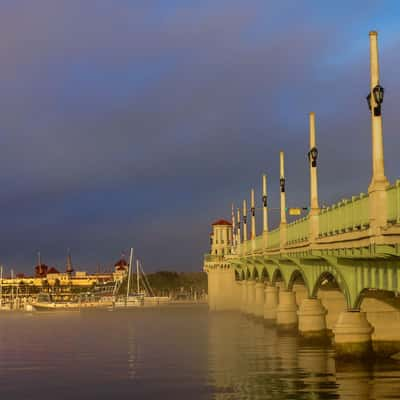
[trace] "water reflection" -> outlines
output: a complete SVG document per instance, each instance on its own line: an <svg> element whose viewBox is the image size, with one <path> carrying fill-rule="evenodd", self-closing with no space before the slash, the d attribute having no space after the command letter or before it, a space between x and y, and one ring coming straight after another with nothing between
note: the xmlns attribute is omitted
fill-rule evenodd
<svg viewBox="0 0 400 400"><path fill-rule="evenodd" d="M55 400L64 398L106 400L117 397L126 397L150 400L171 399L175 400L308 399L391 399L400 397L400 366L398 362L355 363L347 364L335 362L333 350L328 346L309 346L300 341L296 335L279 335L276 330L236 313L209 313L205 307L171 307L137 310L133 312L100 312L39 314L31 316L13 314L0 316L0 397L8 400L21 399Z"/></svg>
<svg viewBox="0 0 400 400"><path fill-rule="evenodd" d="M358 363L342 363L335 361L333 348L326 345L309 346L302 343L296 335L280 335L274 328L266 327L260 322L236 313L220 313L210 315L209 328L209 379L215 387L215 400L233 399L342 399L378 399L399 398L400 388L400 364L396 362L383 361Z"/></svg>
<svg viewBox="0 0 400 400"><path fill-rule="evenodd" d="M134 326L130 325L128 329L127 341L128 343L128 353L127 351L128 357L128 376L130 380L134 380L136 377L137 373L136 369L136 365L138 360L139 350L138 352L139 348L137 341L136 342L135 330Z"/></svg>

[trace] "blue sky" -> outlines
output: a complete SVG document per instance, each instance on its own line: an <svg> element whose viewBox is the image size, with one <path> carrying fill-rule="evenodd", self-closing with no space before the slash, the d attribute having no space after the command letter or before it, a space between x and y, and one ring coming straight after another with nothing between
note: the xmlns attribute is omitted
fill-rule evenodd
<svg viewBox="0 0 400 400"><path fill-rule="evenodd" d="M240 203L254 185L259 199L261 173L269 174L271 206L278 206L278 159L281 148L286 154L288 204L295 206L308 204L307 136L308 112L316 111L321 203L328 204L367 190L371 172L369 115L365 100L369 84L368 31L378 29L382 83L385 88L384 127L387 177L393 182L398 176L400 80L398 74L400 58L400 5L395 1L301 1L117 1L38 0L34 1L0 1L0 144L2 151L0 174L1 194L0 262L8 269L29 272L34 264L36 251L40 249L45 263L64 269L67 248L71 248L74 263L87 270L110 267L123 251L134 245L146 269L200 270L202 263L202 254L208 250L208 235L211 221L221 217L229 218L231 202ZM277 224L277 215L271 212L272 223Z"/></svg>

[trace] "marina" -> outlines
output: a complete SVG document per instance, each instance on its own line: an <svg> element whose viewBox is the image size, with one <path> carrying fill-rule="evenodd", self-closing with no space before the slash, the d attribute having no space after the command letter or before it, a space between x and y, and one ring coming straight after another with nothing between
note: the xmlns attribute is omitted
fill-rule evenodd
<svg viewBox="0 0 400 400"><path fill-rule="evenodd" d="M36 278L22 277L14 277L12 270L10 279L3 279L3 266L0 267L0 311L32 312L37 311L79 311L83 309L94 309L103 308L112 309L146 307L156 306L168 304L171 299L167 296L156 296L147 278L139 259L134 260L133 247L130 251L129 264L122 258L114 264L115 271L111 274L102 274L100 278L95 275L89 275L83 272L74 273L70 254L68 254L67 261L66 273L60 273L54 268L49 268L41 262L40 252L38 256L38 264L35 268ZM132 265L136 263L135 284L135 291L132 291ZM76 279L87 277L82 284ZM30 286L24 285L28 279ZM125 285L126 293L122 292Z"/></svg>

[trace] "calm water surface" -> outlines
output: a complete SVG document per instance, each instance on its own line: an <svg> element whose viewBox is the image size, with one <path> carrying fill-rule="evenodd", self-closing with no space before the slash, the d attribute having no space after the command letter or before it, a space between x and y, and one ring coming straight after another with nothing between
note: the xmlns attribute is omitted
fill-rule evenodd
<svg viewBox="0 0 400 400"><path fill-rule="evenodd" d="M400 399L400 363L335 364L332 348L303 346L295 336L278 336L275 329L266 327L238 313L209 313L205 306L169 306L164 308L113 312L99 311L23 314L4 314L0 316L0 398L5 400L22 399L113 399L125 394L134 399L216 399L220 400L247 399Z"/></svg>

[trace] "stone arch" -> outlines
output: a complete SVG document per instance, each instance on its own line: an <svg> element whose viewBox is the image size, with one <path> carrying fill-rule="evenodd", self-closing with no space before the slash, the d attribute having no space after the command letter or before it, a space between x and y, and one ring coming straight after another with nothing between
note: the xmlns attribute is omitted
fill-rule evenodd
<svg viewBox="0 0 400 400"><path fill-rule="evenodd" d="M259 274L257 268L255 268L253 269L252 278L254 280L258 280L259 278Z"/></svg>
<svg viewBox="0 0 400 400"><path fill-rule="evenodd" d="M306 277L301 269L296 268L292 272L289 279L288 283L287 288L295 293L296 302L299 308L304 300L310 297L310 292L309 285Z"/></svg>
<svg viewBox="0 0 400 400"><path fill-rule="evenodd" d="M375 299L387 304L390 306L394 306L400 310L400 299L396 295L396 291L382 289L378 289L364 288L358 295L355 301L354 306L355 309L360 309L363 302L368 299Z"/></svg>
<svg viewBox="0 0 400 400"><path fill-rule="evenodd" d="M396 292L392 290L381 289L379 290L364 289L358 296L355 303L355 307L366 313L367 320L374 328L372 335L375 350L381 355L389 356L400 351L400 297L396 296Z"/></svg>
<svg viewBox="0 0 400 400"><path fill-rule="evenodd" d="M293 286L295 283L295 282L300 280L305 286L309 292L309 287L307 279L305 275L301 269L295 269L290 276L290 278L288 282L288 286L287 286L289 290L292 290Z"/></svg>
<svg viewBox="0 0 400 400"><path fill-rule="evenodd" d="M276 282L280 281L284 283L286 286L286 284L283 273L282 273L281 269L277 267L273 272L271 283L274 285L276 284Z"/></svg>
<svg viewBox="0 0 400 400"><path fill-rule="evenodd" d="M262 282L266 281L271 282L271 279L268 272L267 268L264 266L262 269L260 276Z"/></svg>
<svg viewBox="0 0 400 400"><path fill-rule="evenodd" d="M251 277L251 272L249 268L247 266L245 276L246 281L247 279L248 281Z"/></svg>
<svg viewBox="0 0 400 400"><path fill-rule="evenodd" d="M340 290L343 294L345 298L348 308L351 308L352 304L351 303L351 299L350 292L345 282L338 272L334 269L330 269L322 272L316 280L311 292L311 297L316 297L318 291L322 285L325 280L333 280L337 285Z"/></svg>
<svg viewBox="0 0 400 400"><path fill-rule="evenodd" d="M246 276L245 277L245 272L246 271L242 270L239 272L241 280L245 280Z"/></svg>
<svg viewBox="0 0 400 400"><path fill-rule="evenodd" d="M239 271L235 269L234 273L235 279L235 281L237 281L241 280L241 275Z"/></svg>

